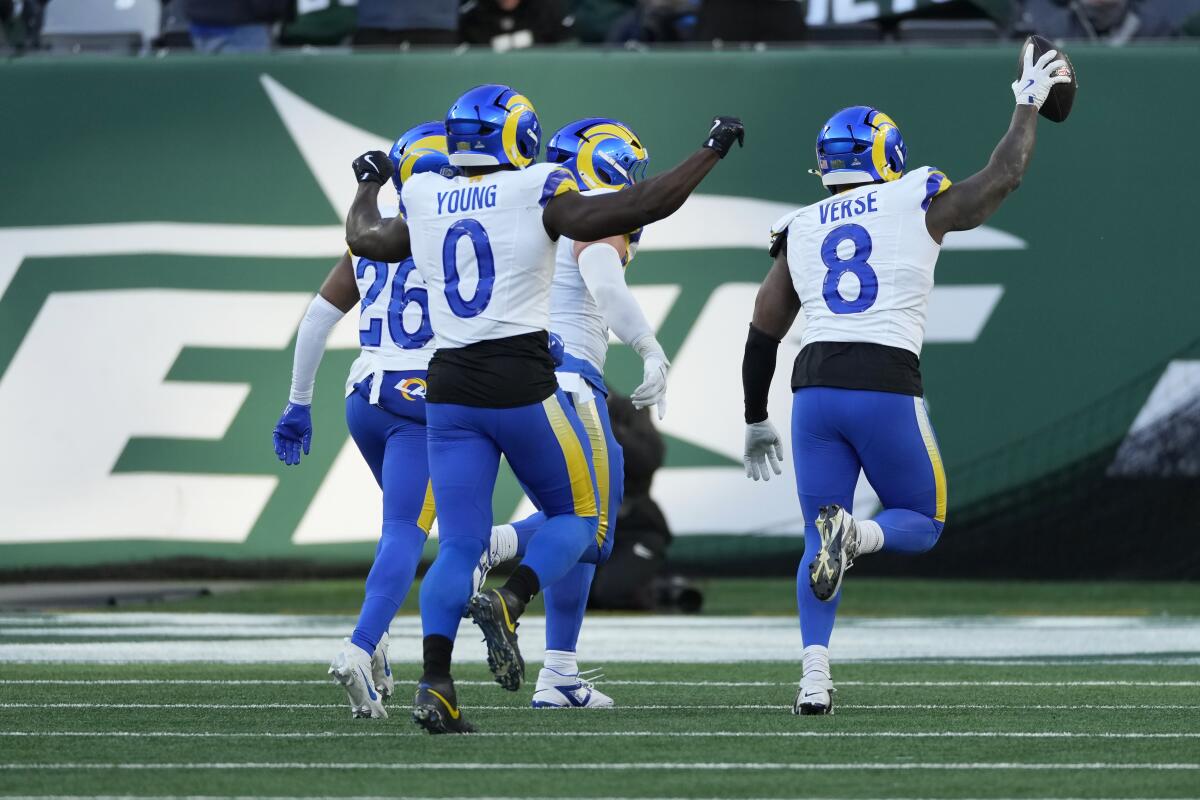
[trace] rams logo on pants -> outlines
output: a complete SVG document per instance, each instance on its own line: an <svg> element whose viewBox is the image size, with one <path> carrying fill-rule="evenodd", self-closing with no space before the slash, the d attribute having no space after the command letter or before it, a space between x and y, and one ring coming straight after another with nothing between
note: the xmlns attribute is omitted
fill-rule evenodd
<svg viewBox="0 0 1200 800"><path fill-rule="evenodd" d="M426 398L427 390L427 384L425 380L418 378L406 378L395 385L405 399L410 401L423 400Z"/></svg>

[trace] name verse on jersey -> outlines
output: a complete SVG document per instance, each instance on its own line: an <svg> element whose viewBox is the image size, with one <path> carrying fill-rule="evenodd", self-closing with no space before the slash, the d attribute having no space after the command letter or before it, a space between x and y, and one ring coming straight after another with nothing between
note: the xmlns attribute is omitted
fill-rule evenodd
<svg viewBox="0 0 1200 800"><path fill-rule="evenodd" d="M831 202L819 207L820 220L821 224L847 219L851 217L877 211L877 192L871 192L864 196L854 199Z"/></svg>

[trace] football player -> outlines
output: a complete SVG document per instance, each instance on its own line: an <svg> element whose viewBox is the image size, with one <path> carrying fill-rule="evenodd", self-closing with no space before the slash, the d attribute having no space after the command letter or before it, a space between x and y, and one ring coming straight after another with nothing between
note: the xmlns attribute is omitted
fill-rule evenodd
<svg viewBox="0 0 1200 800"><path fill-rule="evenodd" d="M410 589L435 514L427 460L425 417L426 371L434 350L426 287L410 259L389 263L346 255L337 262L308 309L297 332L290 399L274 430L274 451L284 463L294 465L309 453L312 433L311 406L315 376L331 329L352 308L358 304L361 353L352 366L346 385L346 417L350 433L383 492L383 526L374 562L366 580L365 597L356 629L331 664L328 672L345 688L355 718L386 718L383 701L391 695L394 684L387 654L389 625ZM432 122L413 127L398 139L387 157L393 166L392 181L398 194L405 180L426 171L448 176L458 172L448 161L444 123ZM515 555L516 537L499 535L482 555L481 571ZM395 214L395 200L390 200L388 211Z"/></svg>
<svg viewBox="0 0 1200 800"><path fill-rule="evenodd" d="M441 511L439 553L420 590L425 667L414 699L413 720L432 733L468 733L474 729L458 708L450 667L453 644L464 603L487 642L489 666L500 685L515 692L524 680L524 664L517 645L516 622L534 594L565 576L594 541L598 531L598 507L588 434L557 382L548 349L549 303L556 240L561 236L588 243L628 233L673 213L744 133L740 120L716 117L702 148L673 169L624 191L583 196L570 170L558 164L533 164L541 147L540 123L530 100L506 86L488 85L470 90L456 101L445 117L450 161L464 173L452 179L426 172L405 182L400 205L407 219L381 220L375 199L392 166L382 153L366 153L353 163L359 188L347 222L347 241L354 254L390 262L411 255L427 284L437 351L429 366L427 404L429 460L434 495ZM504 587L471 595L472 571L488 543L492 524L491 498L502 453L547 517Z"/></svg>
<svg viewBox="0 0 1200 800"><path fill-rule="evenodd" d="M956 184L930 166L906 171L906 149L898 126L880 110L859 105L837 112L820 131L816 146L819 176L833 196L785 216L773 227L770 253L775 260L757 296L743 361L746 430L744 458L748 477L758 480L781 474L782 446L766 410L778 345L802 308L806 320L801 350L793 369L792 455L805 527L805 547L796 582L804 651L802 677L793 710L798 714L828 714L833 708L828 649L843 577L853 560L873 552L923 553L936 544L946 519L946 478L924 400L919 361L935 265L945 234L980 226L1019 185L1033 154L1038 111L1055 84L1071 81L1068 66L1050 50L1034 62L1032 46L1024 52L1023 73L1013 87L1017 105L1008 129L983 170ZM885 510L868 521L851 517L851 505L860 468L878 494Z"/></svg>
<svg viewBox="0 0 1200 800"><path fill-rule="evenodd" d="M614 702L577 668L576 647L596 566L605 562L612 550L617 511L622 502L624 479L622 450L613 433L606 401L608 391L603 378L610 329L643 358L643 382L631 396L636 407L659 406L660 418L665 409L666 376L669 362L646 317L625 282L625 270L635 254L641 231L593 242L576 242L565 236L559 237L550 302L550 328L562 341L565 352L557 374L558 382L577 412L588 436L598 493L598 528L595 541L563 578L545 588L546 624L546 655L531 702L534 708L610 708ZM635 185L644 175L650 156L639 138L629 127L613 119L596 117L574 121L556 132L547 142L547 161L566 165L583 194L613 192ZM518 554L523 554L529 540L546 518L539 512L512 525L519 540ZM493 538L504 538L499 528Z"/></svg>

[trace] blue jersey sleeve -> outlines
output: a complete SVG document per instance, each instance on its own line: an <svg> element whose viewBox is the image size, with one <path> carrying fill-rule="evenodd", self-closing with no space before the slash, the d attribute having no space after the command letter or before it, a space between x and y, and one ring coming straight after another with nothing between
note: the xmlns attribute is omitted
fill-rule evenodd
<svg viewBox="0 0 1200 800"><path fill-rule="evenodd" d="M921 207L923 211L928 211L930 205L933 199L951 187L952 183L944 173L934 168L930 168L925 184L925 192Z"/></svg>
<svg viewBox="0 0 1200 800"><path fill-rule="evenodd" d="M543 185L539 203L543 209L552 198L570 191L581 191L571 171L563 166L550 172Z"/></svg>

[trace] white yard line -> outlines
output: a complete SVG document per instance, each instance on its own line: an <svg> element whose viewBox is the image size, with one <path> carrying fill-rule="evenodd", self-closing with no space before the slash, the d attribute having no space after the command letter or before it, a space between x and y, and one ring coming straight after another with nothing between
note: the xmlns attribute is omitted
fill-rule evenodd
<svg viewBox="0 0 1200 800"><path fill-rule="evenodd" d="M942 709L965 710L1170 710L1200 710L1200 704L965 704L943 703L863 704L846 703L837 705L838 709L881 710L937 710ZM346 703L84 703L33 703L12 702L0 704L0 709L195 709L222 710L313 709L346 708ZM781 704L700 704L690 705L668 704L620 705L618 710L743 710L791 708ZM528 713L528 705L466 705L463 710L511 711Z"/></svg>
<svg viewBox="0 0 1200 800"><path fill-rule="evenodd" d="M198 795L171 796L167 795L152 796L142 795L0 795L0 800L346 800L346 796L317 796L313 795L297 796ZM673 797L617 796L597 797L593 796L575 797L556 795L549 797L523 795L519 797L488 796L485 800L728 800L728 798ZM1003 798L958 798L948 794L936 800L1179 800L1172 798L1099 797L1089 798L1043 797ZM444 796L432 797L406 796L407 800L481 800L481 796L455 797ZM356 795L356 800L396 800L394 795L378 796ZM922 798L861 798L855 797L844 800L930 800ZM738 800L777 800L777 798L741 798ZM815 797L810 800L843 800L839 798L823 798Z"/></svg>
<svg viewBox="0 0 1200 800"><path fill-rule="evenodd" d="M478 737L529 738L567 737L584 738L614 738L629 737L652 738L801 738L842 739L879 738L923 739L930 738L1027 739L1199 739L1200 732L1173 733L1143 732L1071 732L1055 731L1033 732L967 731L897 732L799 731L535 731L515 732L483 732L472 735ZM399 732L390 729L371 731L247 732L139 731L2 731L0 737L37 738L128 738L233 739L242 738L321 739L390 737L403 736L422 737L427 735L419 731Z"/></svg>
<svg viewBox="0 0 1200 800"><path fill-rule="evenodd" d="M101 794L0 794L0 800L346 800L346 795L279 795L271 796L236 794L187 794L183 795ZM422 798L412 795L404 795L405 800L728 800L728 798L650 798L640 795L629 795L587 796L583 798L572 798L558 794L541 798L535 795L499 796L474 794L456 797L439 795L435 798ZM1181 800L1177 798L1124 798L1120 796L1107 796L1100 798L1043 798L1033 795L1022 798L957 798L953 795L944 795L936 800ZM396 795L355 795L355 800L396 800ZM848 798L845 800L934 800L926 798ZM778 800L778 798L740 798L737 800ZM832 797L816 800L837 800Z"/></svg>
<svg viewBox="0 0 1200 800"><path fill-rule="evenodd" d="M133 613L117 614L86 613L54 615L6 615L0 618L0 661L102 663L247 662L318 663L327 660L353 625L351 617L230 614ZM1088 657L1195 657L1200 651L1200 621L1192 617L955 617L941 618L843 619L831 642L835 657L847 661L914 659L989 659ZM729 661L798 661L802 647L793 617L761 617L597 616L584 627L579 649L593 663L624 661L696 662ZM393 661L419 661L421 630L418 617L398 617L391 627ZM544 618L523 619L522 642L527 660L538 661L543 657ZM483 646L472 637L464 637L456 657L465 660L484 659ZM59 641L27 641L35 636Z"/></svg>
<svg viewBox="0 0 1200 800"><path fill-rule="evenodd" d="M623 762L576 763L436 762L424 763L402 762L371 763L347 762L189 762L139 763L72 763L68 762L26 763L0 763L0 770L33 771L126 770L131 771L226 770L351 770L412 771L418 770L455 771L725 771L744 772L767 771L979 771L1200 771L1200 763L1150 762L916 762L898 763L876 762L861 763L715 762Z"/></svg>
<svg viewBox="0 0 1200 800"><path fill-rule="evenodd" d="M1076 680L1070 681L974 680L942 681L870 681L838 680L837 686L876 687L1097 687L1200 687L1200 681ZM112 685L208 685L227 686L310 685L333 686L333 680L301 679L297 680L271 679L0 679L0 685L54 685L77 686ZM629 680L605 678L597 682L612 686L671 686L739 688L795 686L797 681L690 681L668 680ZM494 681L456 680L456 686L492 686Z"/></svg>

